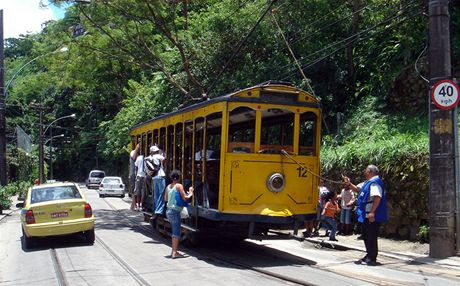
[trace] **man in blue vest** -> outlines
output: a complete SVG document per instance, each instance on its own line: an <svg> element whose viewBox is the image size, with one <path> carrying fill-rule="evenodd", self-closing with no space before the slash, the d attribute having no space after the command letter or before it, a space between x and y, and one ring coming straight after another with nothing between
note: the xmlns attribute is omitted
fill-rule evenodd
<svg viewBox="0 0 460 286"><path fill-rule="evenodd" d="M379 169L374 165L368 165L365 171L365 176L366 180L360 188L350 182L349 177L344 177L344 181L353 191L357 192L360 190L357 200L357 207L356 212L358 221L362 223L362 228L363 238L367 254L361 259L355 262L357 264L366 264L370 266L375 266L378 253L378 244L377 240L379 229L381 224L387 221L387 209L386 196L383 183L379 176Z"/></svg>

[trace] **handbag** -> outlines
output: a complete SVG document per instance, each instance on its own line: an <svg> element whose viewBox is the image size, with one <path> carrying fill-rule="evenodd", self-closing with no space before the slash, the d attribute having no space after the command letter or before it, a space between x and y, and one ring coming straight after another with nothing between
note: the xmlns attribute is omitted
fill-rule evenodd
<svg viewBox="0 0 460 286"><path fill-rule="evenodd" d="M180 192L176 191L175 194L176 201L176 205L180 207L187 207L189 206L189 202L188 198L187 200L182 199L181 194L180 196Z"/></svg>

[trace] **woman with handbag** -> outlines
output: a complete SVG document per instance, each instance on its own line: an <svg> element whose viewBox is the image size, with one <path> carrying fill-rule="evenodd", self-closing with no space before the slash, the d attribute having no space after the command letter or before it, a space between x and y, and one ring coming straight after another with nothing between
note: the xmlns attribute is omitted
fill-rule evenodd
<svg viewBox="0 0 460 286"><path fill-rule="evenodd" d="M171 256L174 260L176 258L185 257L177 251L178 249L181 231L181 218L180 214L185 204L184 202L192 197L194 189L191 186L188 193L186 193L183 186L180 182L181 176L181 172L178 170L174 170L170 173L170 177L172 181L166 188L165 195L165 201L167 201L167 208L166 215L171 225L172 249Z"/></svg>

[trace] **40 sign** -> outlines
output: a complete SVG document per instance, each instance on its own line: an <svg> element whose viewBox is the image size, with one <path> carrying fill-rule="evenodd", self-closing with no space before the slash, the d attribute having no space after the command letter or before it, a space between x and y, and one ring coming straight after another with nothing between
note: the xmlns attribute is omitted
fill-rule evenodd
<svg viewBox="0 0 460 286"><path fill-rule="evenodd" d="M451 80L443 80L436 82L431 91L431 96L434 103L439 109L449 110L455 107L458 103L460 99L459 94L459 89L458 85Z"/></svg>

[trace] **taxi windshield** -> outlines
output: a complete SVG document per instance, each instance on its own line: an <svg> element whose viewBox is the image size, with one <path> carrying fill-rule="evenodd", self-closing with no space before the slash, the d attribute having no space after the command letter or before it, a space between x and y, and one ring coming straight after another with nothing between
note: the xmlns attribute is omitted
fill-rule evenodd
<svg viewBox="0 0 460 286"><path fill-rule="evenodd" d="M32 189L31 196L31 203L37 203L58 200L72 199L81 198L81 194L75 186L59 186L57 187L52 187Z"/></svg>

